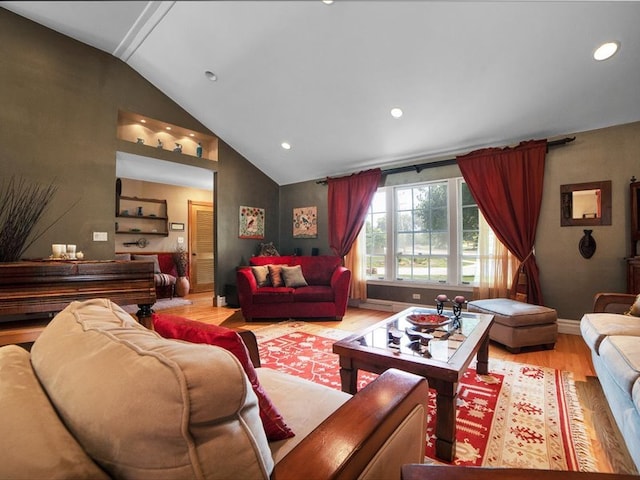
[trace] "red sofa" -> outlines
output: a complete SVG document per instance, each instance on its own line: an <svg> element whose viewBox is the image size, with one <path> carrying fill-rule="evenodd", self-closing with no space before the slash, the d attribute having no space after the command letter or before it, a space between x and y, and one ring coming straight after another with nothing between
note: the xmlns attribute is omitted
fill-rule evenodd
<svg viewBox="0 0 640 480"><path fill-rule="evenodd" d="M331 317L341 321L346 311L351 275L349 270L341 265L341 258L334 256L267 256L263 257L251 257L249 266L239 267L237 271L237 290L239 303L246 322L259 318L326 318ZM265 286L259 286L252 266L263 267L271 265L299 266L307 286L292 287L288 286L272 286L269 279Z"/></svg>

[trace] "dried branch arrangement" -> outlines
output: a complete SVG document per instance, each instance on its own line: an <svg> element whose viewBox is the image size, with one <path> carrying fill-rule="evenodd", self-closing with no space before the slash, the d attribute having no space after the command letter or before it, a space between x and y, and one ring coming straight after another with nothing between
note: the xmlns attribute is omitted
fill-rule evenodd
<svg viewBox="0 0 640 480"><path fill-rule="evenodd" d="M39 231L33 231L58 188L52 184L45 186L38 184L31 184L24 180L12 177L8 182L3 181L0 187L0 262L10 262L19 260L25 251L53 225L59 218L45 228Z"/></svg>
<svg viewBox="0 0 640 480"><path fill-rule="evenodd" d="M182 247L178 247L176 251L173 254L173 259L176 266L177 272L179 277L187 276L186 275L188 264L188 254L186 250Z"/></svg>

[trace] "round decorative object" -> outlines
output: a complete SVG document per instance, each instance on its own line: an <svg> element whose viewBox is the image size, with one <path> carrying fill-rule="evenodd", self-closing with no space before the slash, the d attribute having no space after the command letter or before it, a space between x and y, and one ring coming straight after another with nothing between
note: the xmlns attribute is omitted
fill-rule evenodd
<svg viewBox="0 0 640 480"><path fill-rule="evenodd" d="M596 243L595 239L591 236L592 230L584 230L584 235L581 239L579 243L579 251L582 256L586 259L591 258L594 254L596 250Z"/></svg>
<svg viewBox="0 0 640 480"><path fill-rule="evenodd" d="M433 327L433 328L445 325L451 322L451 319L443 315L433 314L413 314L408 316L407 317L407 321L412 324L416 326L423 327Z"/></svg>
<svg viewBox="0 0 640 480"><path fill-rule="evenodd" d="M176 279L176 294L181 297L184 297L189 293L190 287L189 279L185 276L181 276Z"/></svg>

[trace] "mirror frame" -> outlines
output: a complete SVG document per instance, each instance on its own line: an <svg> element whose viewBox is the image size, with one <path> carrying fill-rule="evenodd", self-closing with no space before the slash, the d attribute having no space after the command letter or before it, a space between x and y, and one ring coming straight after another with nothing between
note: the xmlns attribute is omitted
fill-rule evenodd
<svg viewBox="0 0 640 480"><path fill-rule="evenodd" d="M598 182L593 182L561 185L560 214L561 226L592 226L611 225L612 208L611 195L611 181L602 181ZM572 218L571 210L573 197L572 196L573 192L585 190L597 190L598 188L601 192L601 218L582 218L576 219Z"/></svg>

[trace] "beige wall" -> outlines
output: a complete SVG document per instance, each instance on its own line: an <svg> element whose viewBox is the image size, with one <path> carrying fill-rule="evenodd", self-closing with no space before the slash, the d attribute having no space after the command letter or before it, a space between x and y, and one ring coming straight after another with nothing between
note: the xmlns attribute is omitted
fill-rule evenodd
<svg viewBox="0 0 640 480"><path fill-rule="evenodd" d="M24 255L29 258L42 258L51 254L51 243L75 243L88 259L111 259L115 250L115 187L118 110L135 112L195 131L214 134L123 62L108 54L66 37L0 8L0 143L0 165L3 180L13 174L31 181L58 185L58 191L39 227L45 227L70 208L69 212L46 232ZM225 282L235 281L235 269L242 258L247 258L256 250L256 241L238 239L238 205L266 206L268 238L278 238L278 185L221 140L217 163L189 156L188 163L215 172L217 232L213 232L218 246L216 272L216 290L221 294ZM96 231L108 233L108 242L94 242L91 234ZM157 248L173 247L170 236L167 244ZM184 164L188 160L175 160Z"/></svg>
<svg viewBox="0 0 640 480"><path fill-rule="evenodd" d="M188 201L208 202L213 203L213 191L189 188L122 178L122 195L141 198L153 198L167 201L167 210L168 222L184 223L186 230L182 232L169 230L169 236L158 236L135 234L118 234L115 238L115 252L143 253L147 251L158 252L174 252L178 245L178 238L182 237L184 241L183 247L187 248L188 236ZM137 246L124 246L125 242L137 241L141 237L147 238L149 245L143 249Z"/></svg>
<svg viewBox="0 0 640 480"><path fill-rule="evenodd" d="M551 148L546 158L543 197L537 235L536 252L541 274L542 290L545 304L557 309L560 318L579 320L584 312L590 311L594 294L601 291L626 292L626 264L624 258L630 253L629 210L629 185L632 174L640 179L640 122L597 130L566 135L576 137L575 141L564 146ZM583 234L583 227L560 227L560 184L581 183L603 180L612 180L612 226L591 227L597 246L594 256L588 260L579 255L578 244ZM396 285L369 285L368 298L415 304L411 294L421 293L420 303L431 304L437 293L460 294L470 297L470 292L443 287L400 286ZM283 246L295 246L291 236L290 223L287 219L293 206L304 206L310 191L315 202L326 205L326 187L312 185L307 182L283 187L284 192L281 213ZM419 173L410 172L386 176L385 185L399 185L462 176L457 166L451 165L423 170ZM319 210L320 224L326 224L326 210Z"/></svg>
<svg viewBox="0 0 640 480"><path fill-rule="evenodd" d="M584 312L590 311L594 294L598 292L626 292L626 268L625 257L630 254L629 197L629 184L632 176L640 177L640 122L574 134L577 140L566 146L551 149L547 156L543 199L536 244L536 254L541 273L541 280L544 299L546 304L557 309L562 318L579 320ZM564 184L590 182L612 180L612 225L591 227L560 227L560 186ZM584 228L592 229L597 246L595 254L589 259L583 259L578 250L578 244L584 233Z"/></svg>

